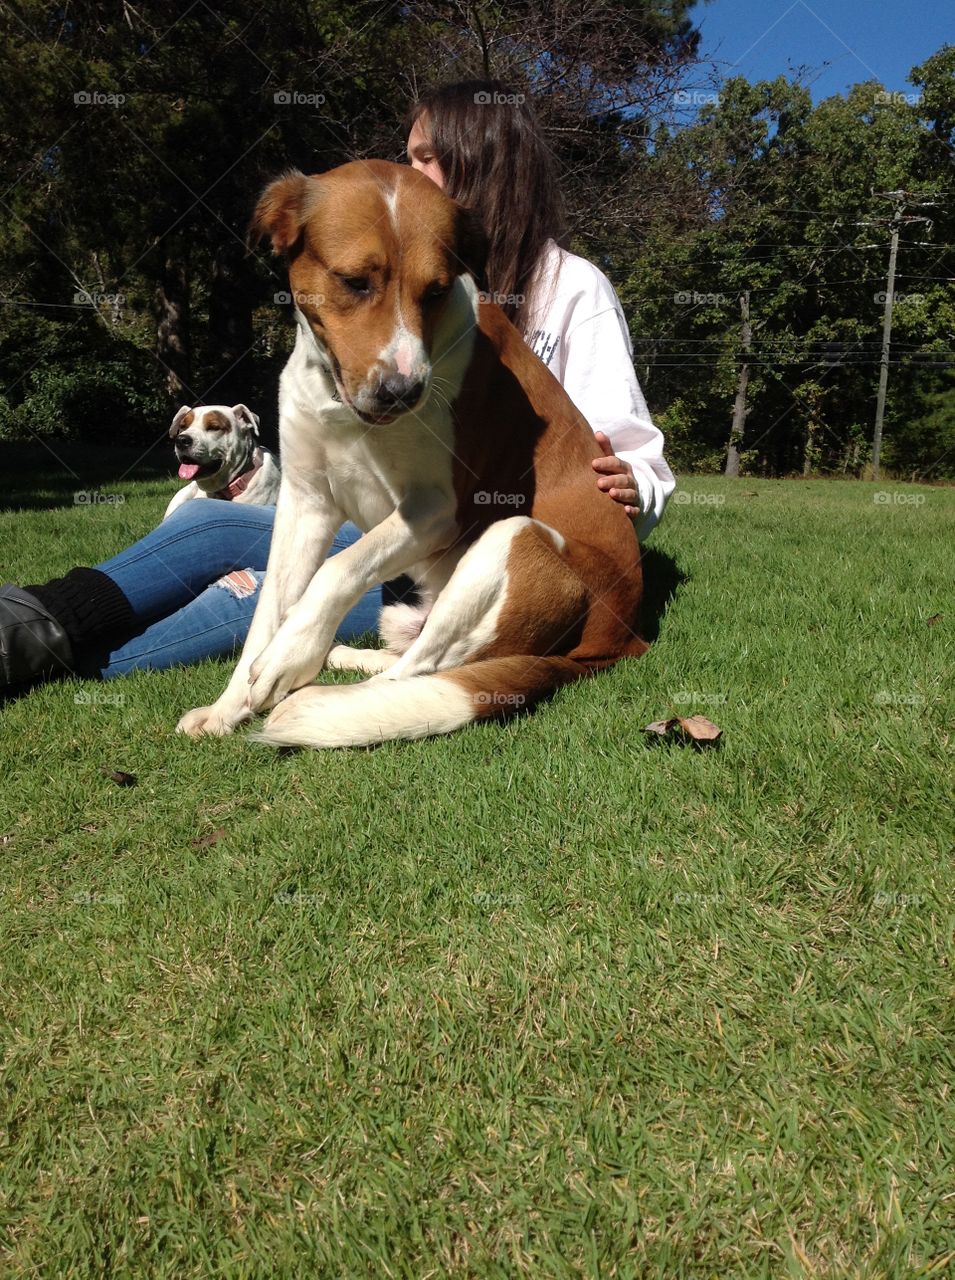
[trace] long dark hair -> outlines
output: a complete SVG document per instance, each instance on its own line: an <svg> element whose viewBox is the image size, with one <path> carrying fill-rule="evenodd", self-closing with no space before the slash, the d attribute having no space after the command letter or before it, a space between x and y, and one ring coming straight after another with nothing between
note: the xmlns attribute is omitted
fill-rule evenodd
<svg viewBox="0 0 955 1280"><path fill-rule="evenodd" d="M446 193L478 215L488 235L489 251L483 284L523 333L533 311L537 287L536 268L548 239L559 240L565 229L564 214L554 160L537 119L525 96L498 80L472 80L444 85L424 93L410 109L405 119L406 135L420 118L444 177Z"/></svg>

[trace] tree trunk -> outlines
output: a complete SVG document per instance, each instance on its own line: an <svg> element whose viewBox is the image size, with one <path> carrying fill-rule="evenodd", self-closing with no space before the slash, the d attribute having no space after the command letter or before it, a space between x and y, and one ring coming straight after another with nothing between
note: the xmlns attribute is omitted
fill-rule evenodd
<svg viewBox="0 0 955 1280"><path fill-rule="evenodd" d="M253 285L243 246L231 238L217 247L214 261L209 304L211 384L208 397L219 403L245 402L253 398L252 353L254 338L252 317L254 296Z"/></svg>
<svg viewBox="0 0 955 1280"><path fill-rule="evenodd" d="M813 442L815 425L811 419L807 425L806 436L804 446L802 469L803 478L811 476L812 468Z"/></svg>
<svg viewBox="0 0 955 1280"><path fill-rule="evenodd" d="M190 313L189 278L186 264L175 246L160 242L160 266L156 297L157 328L156 343L156 355L166 370L165 386L170 399L180 403L190 401L190 350L189 329Z"/></svg>
<svg viewBox="0 0 955 1280"><path fill-rule="evenodd" d="M751 328L749 318L749 292L747 289L740 298L742 321L741 344L744 358L740 368L737 392L734 404L733 417L730 437L728 445L724 474L735 477L739 475L740 461L740 452L746 417L749 411L746 401L750 368L747 358L751 345Z"/></svg>

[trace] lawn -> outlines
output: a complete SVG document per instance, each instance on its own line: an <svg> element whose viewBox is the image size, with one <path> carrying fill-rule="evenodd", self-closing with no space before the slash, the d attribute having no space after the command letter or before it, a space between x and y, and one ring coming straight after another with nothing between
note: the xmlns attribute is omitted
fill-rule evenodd
<svg viewBox="0 0 955 1280"><path fill-rule="evenodd" d="M226 663L111 682L50 684L0 710L3 884L0 1268L12 1276L288 1277L947 1277L955 1266L952 729L955 490L906 485L690 478L646 549L651 652L509 723L478 725L449 738L348 752L278 754L245 738L193 741L171 733L181 711L215 699L227 675ZM88 458L80 475L16 469L14 500L28 509L0 514L3 576L24 582L107 556L159 519L174 483L154 470L101 485L126 501L73 503L73 491L93 488ZM722 726L720 745L704 751L647 737L648 722L695 711Z"/></svg>

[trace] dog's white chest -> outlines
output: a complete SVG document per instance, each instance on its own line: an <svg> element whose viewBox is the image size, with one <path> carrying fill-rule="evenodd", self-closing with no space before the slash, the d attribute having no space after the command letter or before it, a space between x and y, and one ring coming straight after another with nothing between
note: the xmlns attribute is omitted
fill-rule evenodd
<svg viewBox="0 0 955 1280"><path fill-rule="evenodd" d="M282 377L282 455L286 472L296 476L315 492L326 488L332 500L345 517L365 532L382 522L414 491L424 489L445 493L449 507L453 507L454 428L448 408L434 396L421 409L386 424L368 426L330 397L320 374L307 362L300 340Z"/></svg>
<svg viewBox="0 0 955 1280"><path fill-rule="evenodd" d="M349 519L365 531L374 527L394 511L409 494L418 489L439 490L447 495L449 503L453 501L452 459L453 441L449 422L426 421L424 415L410 416L405 420L372 428L356 438L343 439L333 435L328 442L328 478L333 498Z"/></svg>

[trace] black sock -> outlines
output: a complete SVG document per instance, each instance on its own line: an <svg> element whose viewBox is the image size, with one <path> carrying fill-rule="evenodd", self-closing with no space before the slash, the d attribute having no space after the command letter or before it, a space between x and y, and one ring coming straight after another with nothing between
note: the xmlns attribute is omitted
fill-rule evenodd
<svg viewBox="0 0 955 1280"><path fill-rule="evenodd" d="M135 621L132 606L120 588L107 574L92 568L79 567L71 569L65 576L40 585L31 585L24 588L38 599L61 624L75 646L111 633L119 637L131 629Z"/></svg>

